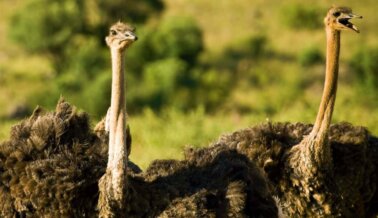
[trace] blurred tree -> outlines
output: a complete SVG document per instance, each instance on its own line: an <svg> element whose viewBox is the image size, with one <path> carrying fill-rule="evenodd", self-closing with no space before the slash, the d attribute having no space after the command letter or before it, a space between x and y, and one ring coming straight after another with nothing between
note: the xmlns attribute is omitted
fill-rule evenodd
<svg viewBox="0 0 378 218"><path fill-rule="evenodd" d="M120 0L110 0L106 1L100 0L67 0L63 1L57 0L26 0L22 8L15 12L10 20L9 27L9 34L10 38L21 45L29 52L43 54L50 59L55 71L54 90L67 96L76 95L75 99L85 99L89 94L83 88L94 91L97 87L102 90L107 77L103 75L104 69L109 68L109 53L104 42L104 38L107 33L109 24L121 20L131 21L135 26L146 21L148 17L157 14L163 10L164 6L162 0L148 0L131 2ZM100 102L99 109L93 110L93 113L102 113L108 96L94 92L91 102ZM31 95L36 102L31 102L31 104L41 103L41 99L46 96L44 90L31 90ZM78 105L87 109L96 103L83 104L87 101L78 100ZM42 101L54 105L56 100L50 101ZM138 56L140 57L145 56L146 52ZM40 97L35 95L44 95Z"/></svg>
<svg viewBox="0 0 378 218"><path fill-rule="evenodd" d="M88 84L83 91L82 97L81 99L82 101L80 105L91 115L99 119L107 113L107 110L110 105L110 101L109 101L111 94L111 73L107 72L103 72L98 75L94 80L94 81Z"/></svg>
<svg viewBox="0 0 378 218"><path fill-rule="evenodd" d="M241 69L238 69L244 64L240 64L246 60L249 62L255 61L263 57L268 53L267 44L268 41L265 35L258 35L254 35L239 41L236 43L227 47L223 53L219 58L219 60L214 61L219 64L218 68L221 69L227 68L232 71L243 71L247 70L248 66Z"/></svg>
<svg viewBox="0 0 378 218"><path fill-rule="evenodd" d="M152 35L151 40L152 45L158 58L165 57L178 57L190 63L195 63L198 55L203 49L202 36L202 32L201 30L194 21L195 20L185 17L171 17L163 21L159 26L156 32Z"/></svg>
<svg viewBox="0 0 378 218"><path fill-rule="evenodd" d="M129 20L134 23L141 23L145 22L147 18L157 12L164 10L164 5L162 0L150 0L136 1L114 0L91 0L96 3L100 13L101 19L106 26L110 23L116 22L118 20Z"/></svg>
<svg viewBox="0 0 378 218"><path fill-rule="evenodd" d="M182 87L179 83L179 78L187 73L187 63L177 58L167 58L160 60L156 61L149 64L144 68L144 79L142 84L143 90L143 94L145 98L150 105L155 108L160 108L164 105L171 104L179 103L185 99L178 99L177 97L178 93Z"/></svg>
<svg viewBox="0 0 378 218"><path fill-rule="evenodd" d="M199 61L199 56L204 48L201 30L194 20L188 17L168 17L146 25L142 25L149 16L153 16L164 9L163 0L149 0L130 2L119 0L68 0L64 1L56 0L26 0L25 6L15 13L10 22L10 37L30 51L44 54L51 59L56 72L56 77L53 85L49 88L54 90L54 98L61 93L69 98L75 104L99 118L105 114L109 104L111 74L110 73L110 54L104 42L104 38L108 31L108 25L119 20L127 20L142 27L138 30L139 39L126 54L127 74L128 106L131 111L138 112L144 107L151 107L158 110L168 107L178 107L185 110L201 106L209 111L223 101L230 87L230 71L219 73ZM265 37L255 37L247 42L247 48L242 44L240 55L260 56L263 52L265 43ZM45 96L46 90L37 90L37 94L31 93L36 102L29 102L33 104L41 103L41 99ZM56 101L42 100L52 106Z"/></svg>
<svg viewBox="0 0 378 218"><path fill-rule="evenodd" d="M65 48L74 34L83 32L84 24L84 14L82 11L84 10L83 1L77 0L68 0L64 1L56 0L28 0L24 7L15 13L11 19L10 26L10 37L22 45L31 52L46 52L55 57L61 56Z"/></svg>
<svg viewBox="0 0 378 218"><path fill-rule="evenodd" d="M367 89L364 91L373 91L373 95L377 96L376 95L376 91L378 88L378 47L366 48L366 47L361 49L356 52L351 60L350 64L352 68L355 72L354 72L356 80L360 82L360 84L364 86Z"/></svg>
<svg viewBox="0 0 378 218"><path fill-rule="evenodd" d="M17 11L12 17L10 23L10 37L30 51L46 53L52 59L58 75L68 62L66 49L75 48L85 46L85 40L80 45L71 41L82 35L86 38L89 36L95 36L98 41L104 47L103 39L107 32L108 25L118 20L127 20L136 23L144 23L148 17L162 10L164 7L162 0L127 1L119 0L67 0L63 1L59 0L27 0L24 7Z"/></svg>
<svg viewBox="0 0 378 218"><path fill-rule="evenodd" d="M305 67L314 65L319 63L323 63L324 59L322 53L319 48L315 47L310 47L303 49L298 55L298 60L301 65Z"/></svg>
<svg viewBox="0 0 378 218"><path fill-rule="evenodd" d="M293 4L283 8L281 14L282 19L285 24L289 27L296 29L316 29L322 26L322 20L323 16L321 16L322 9L313 5Z"/></svg>
<svg viewBox="0 0 378 218"><path fill-rule="evenodd" d="M169 105L183 109L189 109L197 106L186 99L190 97L194 98L195 93L192 88L201 81L192 75L192 69L198 65L198 57L203 49L202 31L194 21L194 20L187 17L169 17L155 24L141 29L138 33L140 39L127 54L128 84L133 84L128 86L128 96L129 108L133 111L140 111L140 108L147 106L159 110Z"/></svg>

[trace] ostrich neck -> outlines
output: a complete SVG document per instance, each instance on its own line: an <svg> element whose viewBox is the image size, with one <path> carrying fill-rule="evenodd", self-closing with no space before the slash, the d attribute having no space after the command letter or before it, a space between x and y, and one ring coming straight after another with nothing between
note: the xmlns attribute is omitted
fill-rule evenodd
<svg viewBox="0 0 378 218"><path fill-rule="evenodd" d="M338 71L338 64L340 44L340 32L326 27L327 41L326 68L324 89L320 105L315 124L310 134L303 138L299 145L293 147L290 163L296 174L306 179L303 184L306 186L312 186L315 185L306 182L316 178L316 180L320 179L319 175L325 175L324 172L331 172L332 167L333 167L331 147L328 141L328 133L336 96Z"/></svg>
<svg viewBox="0 0 378 218"><path fill-rule="evenodd" d="M326 28L327 42L326 65L325 81L323 93L320 105L315 124L311 133L314 135L316 134L321 140L326 140L332 116L333 109L336 97L337 86L338 74L338 69L340 45L340 31L332 29L333 28Z"/></svg>
<svg viewBox="0 0 378 218"><path fill-rule="evenodd" d="M122 189L123 185L126 181L127 153L126 148L126 130L125 126L126 118L125 90L124 59L124 52L118 51L120 50L111 49L112 65L112 83L111 98L109 136L109 149L108 164L107 169L111 171L112 179L112 183L114 195L117 199L123 199L124 197L123 191Z"/></svg>

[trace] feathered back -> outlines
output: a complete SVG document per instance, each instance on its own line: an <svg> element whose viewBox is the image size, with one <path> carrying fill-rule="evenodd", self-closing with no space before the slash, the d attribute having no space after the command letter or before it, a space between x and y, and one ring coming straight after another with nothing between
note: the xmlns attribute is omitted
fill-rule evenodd
<svg viewBox="0 0 378 218"><path fill-rule="evenodd" d="M221 137L217 144L227 144L230 149L237 149L238 152L245 155L263 169L268 177L273 189L285 207L286 213L290 216L298 216L308 217L321 216L321 210L314 197L308 198L308 194L297 185L300 179L291 173L291 166L288 166L287 154L293 146L299 143L304 137L310 133L313 125L298 123L266 123L249 128L237 131ZM378 210L376 206L378 199L378 139L370 134L365 128L345 123L339 123L330 126L329 138L331 143L333 164L333 176L329 176L326 181L333 186L331 195L336 198L330 201L332 204L330 209L342 211L342 216L348 217L357 216L368 216L368 214L378 214ZM317 193L317 197L321 199L327 194L326 189Z"/></svg>
<svg viewBox="0 0 378 218"><path fill-rule="evenodd" d="M0 144L0 217L13 217L17 214L21 215L42 217L47 216L56 217L78 215L88 215L88 211L95 211L96 200L98 192L97 181L104 172L106 161L106 153L107 149L94 134L90 132L88 118L85 113L80 112L60 98L55 111L46 113L37 106L32 116L11 129L10 139Z"/></svg>

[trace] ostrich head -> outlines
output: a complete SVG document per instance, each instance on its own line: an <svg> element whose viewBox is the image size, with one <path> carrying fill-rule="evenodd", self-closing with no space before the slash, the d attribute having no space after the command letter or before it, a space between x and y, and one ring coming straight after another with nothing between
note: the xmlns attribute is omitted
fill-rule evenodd
<svg viewBox="0 0 378 218"><path fill-rule="evenodd" d="M105 38L107 44L111 49L115 49L122 52L123 51L135 41L138 39L135 33L135 28L128 25L119 21L110 27L109 31L109 35Z"/></svg>
<svg viewBox="0 0 378 218"><path fill-rule="evenodd" d="M353 18L362 18L362 16L357 15L353 14L351 9L347 7L338 7L332 6L334 7L330 8L324 20L326 27L329 27L335 30L352 30L358 33L359 33L359 29L353 24L352 23L348 21Z"/></svg>

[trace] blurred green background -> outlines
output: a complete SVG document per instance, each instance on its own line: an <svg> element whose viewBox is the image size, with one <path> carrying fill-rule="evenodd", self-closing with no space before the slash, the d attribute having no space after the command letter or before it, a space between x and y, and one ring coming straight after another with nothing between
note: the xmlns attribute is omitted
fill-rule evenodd
<svg viewBox="0 0 378 218"><path fill-rule="evenodd" d="M130 22L137 27L137 33L140 39L127 51L126 63L127 83L127 103L133 140L132 159L143 168L154 158L181 158L183 146L203 146L216 139L221 134L268 121L279 122L283 121L312 123L315 119L324 83L325 35L322 20L328 9L334 3L351 7L355 13L363 15L365 19L353 21L361 30L360 35L350 31L342 33L339 86L333 122L347 121L355 125L366 126L374 135L378 134L378 5L375 0L353 1L343 1L257 0L152 0L134 1L112 0L0 0L0 140L5 140L9 135L11 125L28 116L37 104L52 110L60 95L80 109L89 112L93 125L104 116L109 105L111 75L110 64L110 55L104 41L109 25L119 20Z"/></svg>

